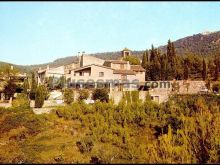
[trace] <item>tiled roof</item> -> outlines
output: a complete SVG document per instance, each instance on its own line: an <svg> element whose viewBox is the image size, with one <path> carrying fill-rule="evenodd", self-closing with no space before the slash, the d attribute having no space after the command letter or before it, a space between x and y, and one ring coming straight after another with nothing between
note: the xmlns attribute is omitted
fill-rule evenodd
<svg viewBox="0 0 220 165"><path fill-rule="evenodd" d="M145 71L145 69L140 65L131 65L131 70L136 71Z"/></svg>
<svg viewBox="0 0 220 165"><path fill-rule="evenodd" d="M127 64L127 61L119 60L108 60L104 62L108 62L116 64Z"/></svg>
<svg viewBox="0 0 220 165"><path fill-rule="evenodd" d="M132 70L114 70L113 73L116 74L124 74L131 75L135 75L135 72Z"/></svg>
<svg viewBox="0 0 220 165"><path fill-rule="evenodd" d="M89 65L85 66L84 66L72 69L72 70L76 71L84 69L89 68L93 65L100 67L102 67L107 69L111 69L114 70L111 68L106 66L94 64Z"/></svg>
<svg viewBox="0 0 220 165"><path fill-rule="evenodd" d="M46 72L46 69L42 70L39 70L38 73L42 73Z"/></svg>

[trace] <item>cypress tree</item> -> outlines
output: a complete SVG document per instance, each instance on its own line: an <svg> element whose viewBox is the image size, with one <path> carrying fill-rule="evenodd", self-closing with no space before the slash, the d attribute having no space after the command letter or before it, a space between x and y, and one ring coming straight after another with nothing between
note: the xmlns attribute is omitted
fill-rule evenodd
<svg viewBox="0 0 220 165"><path fill-rule="evenodd" d="M30 98L32 100L36 99L35 98L35 94L37 86L36 79L35 78L35 74L33 71L32 73L31 85Z"/></svg>
<svg viewBox="0 0 220 165"><path fill-rule="evenodd" d="M28 92L29 86L29 82L27 78L24 80L23 89L23 91L26 95Z"/></svg>
<svg viewBox="0 0 220 165"><path fill-rule="evenodd" d="M167 46L167 54L169 64L171 61L172 63L172 44L169 38Z"/></svg>
<svg viewBox="0 0 220 165"><path fill-rule="evenodd" d="M217 56L215 56L215 62L214 60L215 65L215 69L214 80L217 81L219 77L219 61Z"/></svg>
<svg viewBox="0 0 220 165"><path fill-rule="evenodd" d="M147 63L148 61L147 62L148 55L148 51L145 51L142 58L142 63L141 64L143 68L146 68Z"/></svg>
<svg viewBox="0 0 220 165"><path fill-rule="evenodd" d="M188 69L189 65L188 67L188 61L185 60L184 63L184 80L187 80L189 77L189 67Z"/></svg>
<svg viewBox="0 0 220 165"><path fill-rule="evenodd" d="M36 88L35 97L35 108L41 108L43 106L44 102L45 98L46 100L47 90L44 86L45 85L40 85L40 86Z"/></svg>
<svg viewBox="0 0 220 165"><path fill-rule="evenodd" d="M203 80L206 80L207 76L207 68L206 63L203 57L203 65L202 76Z"/></svg>
<svg viewBox="0 0 220 165"><path fill-rule="evenodd" d="M154 61L156 56L156 54L153 44L152 47L150 51L150 62Z"/></svg>

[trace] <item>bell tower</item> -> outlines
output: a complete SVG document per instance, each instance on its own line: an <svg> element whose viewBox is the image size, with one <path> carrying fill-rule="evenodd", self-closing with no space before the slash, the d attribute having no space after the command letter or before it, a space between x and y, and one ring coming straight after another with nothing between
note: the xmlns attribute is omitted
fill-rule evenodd
<svg viewBox="0 0 220 165"><path fill-rule="evenodd" d="M128 56L131 56L131 50L127 49L129 48L125 48L121 51L122 53L122 58L124 58Z"/></svg>

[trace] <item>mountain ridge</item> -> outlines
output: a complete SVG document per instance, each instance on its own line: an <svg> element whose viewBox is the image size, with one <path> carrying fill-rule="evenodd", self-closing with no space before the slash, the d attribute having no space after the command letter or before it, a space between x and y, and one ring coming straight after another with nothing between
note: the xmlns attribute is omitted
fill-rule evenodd
<svg viewBox="0 0 220 165"><path fill-rule="evenodd" d="M213 56L220 52L220 31L217 31L213 32L205 32L192 35L181 38L173 42L176 49L177 55L183 55L187 53L195 54L200 55L205 57L209 56ZM52 62L45 63L41 64L25 65L19 65L8 63L17 67L23 71L27 71L35 70L40 67L44 67L48 65L52 66L50 67L55 67L63 65L67 65L77 61L78 60L78 56L66 56L68 57L64 57L56 59ZM88 54L89 55L97 57L106 60L113 60L119 58L121 54L121 51L114 51L110 52L104 52ZM132 50L132 55L137 56L135 57L141 58L143 53L146 50L134 50L133 52ZM163 45L158 47L162 54L166 52L166 46L168 45ZM1 67L2 63L7 64L7 62L0 62Z"/></svg>

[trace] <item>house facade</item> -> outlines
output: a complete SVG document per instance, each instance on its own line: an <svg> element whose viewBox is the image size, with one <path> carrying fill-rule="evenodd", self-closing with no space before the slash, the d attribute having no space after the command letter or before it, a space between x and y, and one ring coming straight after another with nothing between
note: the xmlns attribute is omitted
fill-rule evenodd
<svg viewBox="0 0 220 165"><path fill-rule="evenodd" d="M59 78L62 76L64 76L67 82L67 87L84 88L96 88L101 85L110 89L111 90L136 90L139 82L145 82L145 70L139 65L131 65L128 61L124 61L123 58L131 55L130 49L125 48L122 52L121 57L117 60L104 60L93 56L87 55L80 55L78 63L74 63L69 65L50 68L48 65L45 69L38 68L40 69L37 72L38 84L44 84L46 79L46 78L53 77Z"/></svg>
<svg viewBox="0 0 220 165"><path fill-rule="evenodd" d="M124 61L123 58L125 56L125 52L127 57L131 54L127 49L122 51L122 58L121 58L117 60L105 60L101 59L91 56L87 55L81 56L80 61L80 66L71 70L70 74L66 76L70 83L70 86L78 88L86 88L88 87L95 88L99 86L105 87L110 89L111 90L117 90L121 91L126 90L137 90L138 86L138 83L143 82L145 82L145 69L140 65L131 65L128 61Z"/></svg>

